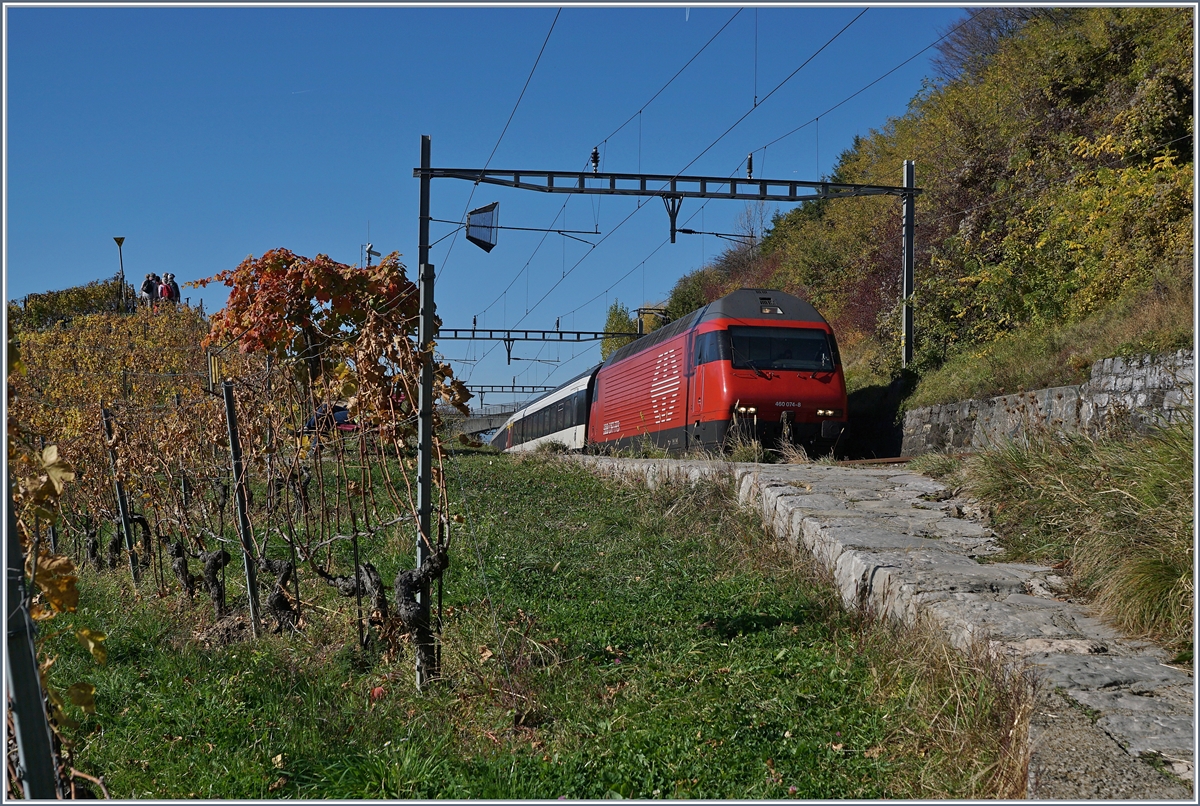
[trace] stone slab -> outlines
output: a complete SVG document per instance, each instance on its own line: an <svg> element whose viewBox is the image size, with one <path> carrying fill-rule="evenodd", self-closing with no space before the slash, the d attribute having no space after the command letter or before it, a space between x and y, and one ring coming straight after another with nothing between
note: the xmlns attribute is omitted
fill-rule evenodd
<svg viewBox="0 0 1200 806"><path fill-rule="evenodd" d="M1191 684L1192 676L1175 668L1163 665L1153 658L1144 656L1120 657L1108 656L1084 659L1074 656L1047 655L1030 657L1030 662L1049 684L1057 688L1067 689L1098 690L1120 687L1134 689L1151 690L1159 686Z"/></svg>
<svg viewBox="0 0 1200 806"><path fill-rule="evenodd" d="M1094 690L1073 689L1066 691L1069 697L1087 707L1100 712L1119 712L1168 714L1177 713L1179 704L1159 697L1136 694L1123 690Z"/></svg>
<svg viewBox="0 0 1200 806"><path fill-rule="evenodd" d="M1144 712L1132 713L1117 712L1103 715L1096 724L1118 742L1126 751L1135 756L1150 755L1160 755L1189 760L1193 757L1193 718L1189 715Z"/></svg>

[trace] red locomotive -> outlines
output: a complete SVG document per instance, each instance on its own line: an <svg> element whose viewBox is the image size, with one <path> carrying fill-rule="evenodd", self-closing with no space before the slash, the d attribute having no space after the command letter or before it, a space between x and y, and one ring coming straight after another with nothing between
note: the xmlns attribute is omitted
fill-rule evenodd
<svg viewBox="0 0 1200 806"><path fill-rule="evenodd" d="M783 438L821 453L832 448L845 425L847 408L845 381L834 335L826 320L805 300L776 290L740 289L615 351L603 365L585 372L515 413L491 441L502 450L530 450L549 440L571 448L585 447L602 451L651 444L677 454L692 449L721 450L733 431L773 449ZM579 400L567 407L567 397Z"/></svg>
<svg viewBox="0 0 1200 806"><path fill-rule="evenodd" d="M774 447L786 432L791 441L819 449L832 447L846 423L847 402L845 382L834 334L825 319L805 300L776 290L740 289L619 349L600 367L595 381L588 427L588 444L600 448L619 448L648 442L671 451L722 448L732 427L747 437L759 439L765 447Z"/></svg>

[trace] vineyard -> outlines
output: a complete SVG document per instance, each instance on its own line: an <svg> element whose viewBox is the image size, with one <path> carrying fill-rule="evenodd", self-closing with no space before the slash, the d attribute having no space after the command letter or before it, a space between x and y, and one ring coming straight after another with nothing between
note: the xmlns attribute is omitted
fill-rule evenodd
<svg viewBox="0 0 1200 806"><path fill-rule="evenodd" d="M171 305L78 315L29 317L9 334L8 416L9 462L19 534L30 580L29 612L36 623L75 611L79 567L128 581L137 599L191 612L196 639L209 646L256 638L264 631L293 633L307 628L318 587L329 586L354 605L344 628L362 645L373 643L401 656L415 629L428 628L415 601L423 585L437 584L446 565L454 516L447 502L442 464L446 452L434 436L434 535L417 535L415 482L418 386L423 361L431 361L441 403L465 411L469 393L448 367L416 349L417 293L395 253L367 270L277 249L198 284L221 282L230 287L229 305L207 319L192 307ZM53 657L38 657L60 749L60 793L71 790L70 749L59 729L74 724L67 701L86 712L94 708L95 688L82 682L61 693L47 684ZM105 634L81 628L76 637L103 663ZM423 541L430 556L422 568L412 569L415 541ZM440 415L435 406L434 432L439 433Z"/></svg>

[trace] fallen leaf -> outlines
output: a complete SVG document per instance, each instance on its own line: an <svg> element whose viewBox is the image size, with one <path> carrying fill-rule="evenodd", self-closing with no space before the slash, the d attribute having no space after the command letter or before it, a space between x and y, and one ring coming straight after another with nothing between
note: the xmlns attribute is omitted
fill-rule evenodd
<svg viewBox="0 0 1200 806"><path fill-rule="evenodd" d="M280 769L284 767L285 761L285 754L281 753L272 758L272 763L275 768Z"/></svg>
<svg viewBox="0 0 1200 806"><path fill-rule="evenodd" d="M880 757L882 754L883 750L882 746L877 746L869 749L864 752L864 758L874 759Z"/></svg>
<svg viewBox="0 0 1200 806"><path fill-rule="evenodd" d="M494 654L492 651L485 646L480 647L480 654L481 662L485 662L492 658Z"/></svg>
<svg viewBox="0 0 1200 806"><path fill-rule="evenodd" d="M278 790L287 784L288 780L285 776L281 776L273 783L268 787L268 792L274 792Z"/></svg>

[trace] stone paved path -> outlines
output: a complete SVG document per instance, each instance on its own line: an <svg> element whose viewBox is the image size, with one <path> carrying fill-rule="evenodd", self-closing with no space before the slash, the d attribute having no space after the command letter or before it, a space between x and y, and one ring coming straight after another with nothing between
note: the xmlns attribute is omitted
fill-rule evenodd
<svg viewBox="0 0 1200 806"><path fill-rule="evenodd" d="M1017 663L1025 661L1045 683L1030 728L1031 754L1028 797L1040 799L1078 798L1191 799L1194 780L1194 683L1191 671L1171 665L1165 651L1151 643L1128 639L1095 619L1086 608L1062 599L1064 581L1049 567L985 561L1002 550L971 501L953 497L943 484L897 467L872 468L819 465L756 465L703 461L616 459L584 456L575 459L606 475L644 477L650 485L665 477L688 479L733 475L743 504L757 506L776 535L817 558L832 574L846 607L867 607L910 624L921 613L940 625L957 648L982 640Z"/></svg>

